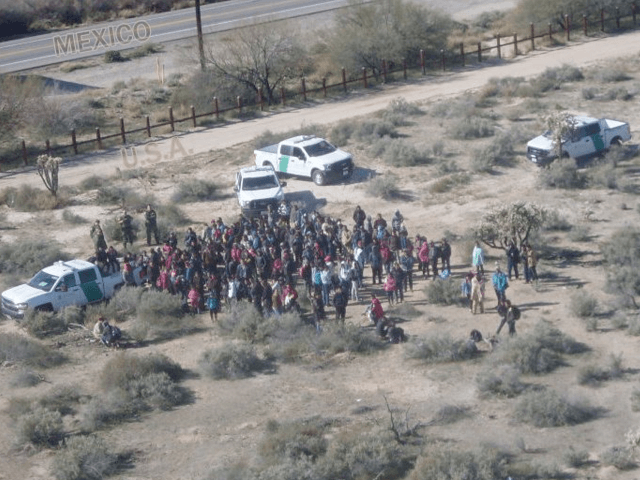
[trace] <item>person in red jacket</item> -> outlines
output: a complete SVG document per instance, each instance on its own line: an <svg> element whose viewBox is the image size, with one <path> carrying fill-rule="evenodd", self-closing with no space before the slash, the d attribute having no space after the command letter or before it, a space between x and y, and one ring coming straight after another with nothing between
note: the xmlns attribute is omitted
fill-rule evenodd
<svg viewBox="0 0 640 480"><path fill-rule="evenodd" d="M385 317L384 311L379 299L377 298L375 294L372 294L372 298L371 302L370 309L372 316L372 320L375 324L379 320Z"/></svg>
<svg viewBox="0 0 640 480"><path fill-rule="evenodd" d="M392 273L388 273L385 283L383 287L385 292L386 292L389 304L392 305L393 303L394 293L396 289L396 280Z"/></svg>

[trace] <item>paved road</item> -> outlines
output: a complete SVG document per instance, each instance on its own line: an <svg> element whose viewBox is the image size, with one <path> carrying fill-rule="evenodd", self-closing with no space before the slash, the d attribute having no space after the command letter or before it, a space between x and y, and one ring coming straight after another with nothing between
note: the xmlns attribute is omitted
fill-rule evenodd
<svg viewBox="0 0 640 480"><path fill-rule="evenodd" d="M0 73L12 72L104 54L105 50L123 50L140 46L145 42L164 43L195 36L196 32L194 7L176 11L92 25L66 30L53 34L47 34L0 43ZM203 30L205 34L232 29L251 22L289 18L327 11L343 7L347 4L349 0L231 0L224 2L202 6Z"/></svg>

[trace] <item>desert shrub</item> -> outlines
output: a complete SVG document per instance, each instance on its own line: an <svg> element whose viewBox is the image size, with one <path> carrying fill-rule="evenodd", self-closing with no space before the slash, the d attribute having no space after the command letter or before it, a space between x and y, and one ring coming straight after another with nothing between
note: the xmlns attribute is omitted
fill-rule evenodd
<svg viewBox="0 0 640 480"><path fill-rule="evenodd" d="M598 89L595 87L585 87L581 90L582 98L586 100L591 100L595 98L596 97L598 93Z"/></svg>
<svg viewBox="0 0 640 480"><path fill-rule="evenodd" d="M492 140L489 144L482 148L474 151L471 163L471 169L476 172L491 172L493 165L507 164L513 159L514 155L513 145L518 142L517 133L511 132L499 132Z"/></svg>
<svg viewBox="0 0 640 480"><path fill-rule="evenodd" d="M566 158L556 160L546 168L540 169L538 176L538 180L541 186L547 188L574 189L579 189L587 186L587 176L578 170L576 163L573 159Z"/></svg>
<svg viewBox="0 0 640 480"><path fill-rule="evenodd" d="M485 447L476 451L465 451L457 449L442 447L430 447L425 449L418 458L414 469L409 477L410 480L442 480L455 479L478 480L490 480L508 477L507 460L509 455L505 452L496 449Z"/></svg>
<svg viewBox="0 0 640 480"><path fill-rule="evenodd" d="M454 305L461 304L463 299L461 296L459 283L450 277L446 279L437 278L433 281L427 283L425 290L429 304L445 305Z"/></svg>
<svg viewBox="0 0 640 480"><path fill-rule="evenodd" d="M571 468L579 468L588 464L589 462L589 452L585 450L576 450L570 445L569 448L563 455L563 459L566 465Z"/></svg>
<svg viewBox="0 0 640 480"><path fill-rule="evenodd" d="M62 219L66 222L73 225L78 225L83 224L88 222L88 220L80 215L76 214L69 210L65 209L62 213Z"/></svg>
<svg viewBox="0 0 640 480"><path fill-rule="evenodd" d="M534 328L532 332L502 341L498 346L492 357L492 365L512 365L524 374L539 374L549 372L564 364L561 354L572 354L584 352L586 349L585 345L564 334L559 330L549 326L541 320Z"/></svg>
<svg viewBox="0 0 640 480"><path fill-rule="evenodd" d="M147 56L153 54L161 52L164 50L164 45L158 44L151 42L145 42L139 47L133 50L127 54L127 57L131 59L139 58Z"/></svg>
<svg viewBox="0 0 640 480"><path fill-rule="evenodd" d="M432 425L449 425L470 417L471 415L470 408L468 407L456 405L444 405L438 409L429 424Z"/></svg>
<svg viewBox="0 0 640 480"><path fill-rule="evenodd" d="M0 333L0 362L7 361L38 367L46 368L59 365L65 361L64 356L58 352L56 352L34 340L12 333Z"/></svg>
<svg viewBox="0 0 640 480"><path fill-rule="evenodd" d="M28 387L32 387L39 384L43 379L43 377L37 373L31 370L25 369L20 369L12 378L10 381L11 386L21 388Z"/></svg>
<svg viewBox="0 0 640 480"><path fill-rule="evenodd" d="M368 182L366 188L366 194L369 196L380 198L387 200L398 198L402 196L402 191L399 185L399 181L397 176L392 174L386 174L381 176L377 176Z"/></svg>
<svg viewBox="0 0 640 480"><path fill-rule="evenodd" d="M222 346L207 350L202 354L199 360L199 365L204 374L214 379L240 379L250 377L256 372L262 371L265 367L266 362L260 359L256 353L254 348L247 344L235 344L227 343Z"/></svg>
<svg viewBox="0 0 640 480"><path fill-rule="evenodd" d="M29 238L10 243L6 243L0 244L0 270L4 273L11 273L25 276L29 276L33 275L41 269L59 260L69 260L70 256L62 251L60 244L54 240L43 238Z"/></svg>
<svg viewBox="0 0 640 480"><path fill-rule="evenodd" d="M219 188L216 183L206 180L193 178L191 179L183 180L177 185L176 190L172 196L172 201L179 203L183 203L213 200L217 198L219 194Z"/></svg>
<svg viewBox="0 0 640 480"><path fill-rule="evenodd" d="M63 333L66 331L67 327L63 317L54 312L47 312L35 311L32 309L28 309L21 324L29 334L38 338L43 338L50 335L58 335Z"/></svg>
<svg viewBox="0 0 640 480"><path fill-rule="evenodd" d="M59 450L53 460L50 471L57 480L99 480L116 472L118 468L119 456L111 451L104 441L98 437L92 435L88 436L73 436L66 440L63 448Z"/></svg>
<svg viewBox="0 0 640 480"><path fill-rule="evenodd" d="M262 458L270 463L277 463L287 459L295 460L305 456L314 461L326 454L328 443L325 436L332 422L319 416L306 419L299 419L284 423L280 423L272 420L267 423L266 431L258 446L258 450Z"/></svg>
<svg viewBox="0 0 640 480"><path fill-rule="evenodd" d="M182 328L184 314L179 296L170 295L168 292L162 292L153 290L149 290L143 292L137 305L136 314L138 319L147 322L153 327L159 330L167 329Z"/></svg>
<svg viewBox="0 0 640 480"><path fill-rule="evenodd" d="M556 392L552 390L542 390L540 391L531 391L523 395L517 403L514 410L514 418L518 421L530 424L540 428L574 425L586 422L595 418L599 412L587 402L583 400L570 400L560 395Z"/></svg>
<svg viewBox="0 0 640 480"><path fill-rule="evenodd" d="M92 175L83 179L79 184L80 189L83 191L95 190L110 185L113 181L113 177L109 177L98 175Z"/></svg>
<svg viewBox="0 0 640 480"><path fill-rule="evenodd" d="M633 336L640 336L640 318L636 317L634 317L629 320L628 321L627 330L627 334Z"/></svg>
<svg viewBox="0 0 640 480"><path fill-rule="evenodd" d="M494 127L489 120L476 116L467 116L453 123L450 128L451 134L452 137L458 139L472 139L492 136L495 130Z"/></svg>
<svg viewBox="0 0 640 480"><path fill-rule="evenodd" d="M164 355L158 354L154 354L144 357L129 355L123 353L117 355L108 361L103 368L100 374L100 384L104 390L109 390L117 388L126 389L131 381L140 378L154 374L165 373L173 381L178 381L185 377L186 372L180 365Z"/></svg>
<svg viewBox="0 0 640 480"><path fill-rule="evenodd" d="M370 120L366 120L356 125L352 135L355 140L362 142L371 142L381 138L397 138L399 134L393 123L385 120L377 119L372 119Z"/></svg>
<svg viewBox="0 0 640 480"><path fill-rule="evenodd" d="M587 226L583 225L577 225L570 229L568 234L568 238L573 242L586 242L590 240L590 230Z"/></svg>
<svg viewBox="0 0 640 480"><path fill-rule="evenodd" d="M627 101L634 99L635 94L631 92L625 87L613 87L615 88L610 88L605 91L600 98L601 100L606 101L612 101L616 100Z"/></svg>
<svg viewBox="0 0 640 480"><path fill-rule="evenodd" d="M587 292L581 289L575 292L571 295L570 308L572 313L579 318L585 318L595 316L598 305L597 299Z"/></svg>
<svg viewBox="0 0 640 480"><path fill-rule="evenodd" d="M631 448L627 446L614 446L602 452L599 456L600 461L603 465L612 466L619 470L630 470L636 468L637 464L635 460L635 451Z"/></svg>
<svg viewBox="0 0 640 480"><path fill-rule="evenodd" d="M586 365L581 367L578 371L578 383L582 385L599 385L601 382L613 379L619 378L624 374L624 370L622 366L622 356L611 354L608 358L607 364L603 367L596 365Z"/></svg>
<svg viewBox="0 0 640 480"><path fill-rule="evenodd" d="M608 68L598 68L590 70L590 78L596 81L603 83L609 83L620 82L628 80L631 78L626 71L618 67L610 67Z"/></svg>
<svg viewBox="0 0 640 480"><path fill-rule="evenodd" d="M416 104L407 102L404 98L400 97L392 100L387 108L383 111L382 116L383 120L389 121L396 126L408 125L408 117L423 115L424 111Z"/></svg>
<svg viewBox="0 0 640 480"><path fill-rule="evenodd" d="M334 355L338 353L349 352L364 354L370 354L385 348L388 344L380 341L372 331L361 328L353 324L329 324L323 328L321 335L310 336L310 347L312 352L320 356Z"/></svg>
<svg viewBox="0 0 640 480"><path fill-rule="evenodd" d="M511 97L515 97L522 96L523 91L522 87L526 85L526 80L522 77L501 77L503 78L491 77L482 92L483 95L488 96Z"/></svg>
<svg viewBox="0 0 640 480"><path fill-rule="evenodd" d="M47 410L59 412L62 415L67 415L74 412L74 405L78 404L83 397L78 386L73 384L69 385L62 385L58 384L53 387L44 395L38 398L34 403L36 405Z"/></svg>
<svg viewBox="0 0 640 480"><path fill-rule="evenodd" d="M354 122L350 120L345 121L341 121L335 124L328 133L328 137L331 142L338 146L345 146L353 135L355 128Z"/></svg>
<svg viewBox="0 0 640 480"><path fill-rule="evenodd" d="M125 207L138 207L149 204L156 204L154 196L149 194L141 195L133 189L126 186L107 183L97 188L96 200L95 200L98 205L119 205Z"/></svg>
<svg viewBox="0 0 640 480"><path fill-rule="evenodd" d="M432 153L435 157L441 157L444 155L445 149L445 145L443 141L441 140L436 140L431 147Z"/></svg>
<svg viewBox="0 0 640 480"><path fill-rule="evenodd" d="M411 143L403 139L395 139L389 140L381 139L371 145L371 149L375 156L381 156L384 162L388 165L399 167L421 165L429 163L430 159L425 151L421 151Z"/></svg>
<svg viewBox="0 0 640 480"><path fill-rule="evenodd" d="M640 411L640 389L638 388L634 388L631 395L631 410L634 411Z"/></svg>
<svg viewBox="0 0 640 480"><path fill-rule="evenodd" d="M570 221L566 217L562 215L556 210L549 210L544 220L543 228L547 231L569 231L572 229L572 225Z"/></svg>
<svg viewBox="0 0 640 480"><path fill-rule="evenodd" d="M121 52L120 51L112 50L107 50L104 55L104 59L105 63L109 63L122 62L126 60L126 58L122 56Z"/></svg>
<svg viewBox="0 0 640 480"><path fill-rule="evenodd" d="M545 70L539 77L553 82L555 88L559 88L564 83L580 81L584 79L584 76L580 68L568 64L564 64L559 67L550 67L545 69Z"/></svg>
<svg viewBox="0 0 640 480"><path fill-rule="evenodd" d="M60 413L43 408L37 408L18 417L16 423L16 441L18 445L23 445L30 443L39 446L55 446L61 442L64 436L62 417Z"/></svg>
<svg viewBox="0 0 640 480"><path fill-rule="evenodd" d="M501 365L495 367L483 369L476 377L476 385L481 396L492 396L515 397L521 394L527 386L520 381L520 371L512 365Z"/></svg>
<svg viewBox="0 0 640 480"><path fill-rule="evenodd" d="M0 191L0 204L4 204L18 211L33 212L56 209L59 206L64 204L65 200L60 197L55 197L48 191L43 189L35 188L26 184L24 184L19 187L6 187Z"/></svg>
<svg viewBox="0 0 640 480"><path fill-rule="evenodd" d="M429 188L429 192L433 194L444 193L448 192L458 186L463 185L469 184L471 181L471 177L468 173L464 172L454 173L443 177L435 181L431 184ZM445 162L441 162L440 166L441 165Z"/></svg>
<svg viewBox="0 0 640 480"><path fill-rule="evenodd" d="M260 312L251 304L247 302L239 302L232 304L228 314L221 318L218 323L218 327L222 333L250 343L259 342L264 342L274 331L278 329L278 323L279 319L273 317L263 318Z"/></svg>
<svg viewBox="0 0 640 480"><path fill-rule="evenodd" d="M473 358L477 352L476 344L469 343L465 340L454 340L446 334L440 334L427 337L413 339L405 346L405 354L406 358L420 360L426 363L441 363L467 360Z"/></svg>

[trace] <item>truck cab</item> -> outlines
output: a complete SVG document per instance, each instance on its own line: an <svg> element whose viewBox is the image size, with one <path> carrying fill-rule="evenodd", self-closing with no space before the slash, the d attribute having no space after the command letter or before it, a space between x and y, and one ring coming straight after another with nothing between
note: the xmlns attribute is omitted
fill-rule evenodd
<svg viewBox="0 0 640 480"><path fill-rule="evenodd" d="M248 216L258 215L267 210L270 205L275 210L277 210L278 205L284 198L284 193L282 187L286 186L286 182L281 182L271 166L264 167L250 167L241 169L236 175L236 179L234 187L242 213Z"/></svg>

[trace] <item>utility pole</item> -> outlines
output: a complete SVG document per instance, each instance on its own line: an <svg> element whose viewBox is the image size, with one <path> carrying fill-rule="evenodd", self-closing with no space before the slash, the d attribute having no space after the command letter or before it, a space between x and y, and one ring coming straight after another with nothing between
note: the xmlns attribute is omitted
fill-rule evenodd
<svg viewBox="0 0 640 480"><path fill-rule="evenodd" d="M204 71L206 70L204 49L203 40L202 26L201 19L200 0L195 0L195 4L196 20L197 28L198 44L201 70Z"/></svg>

